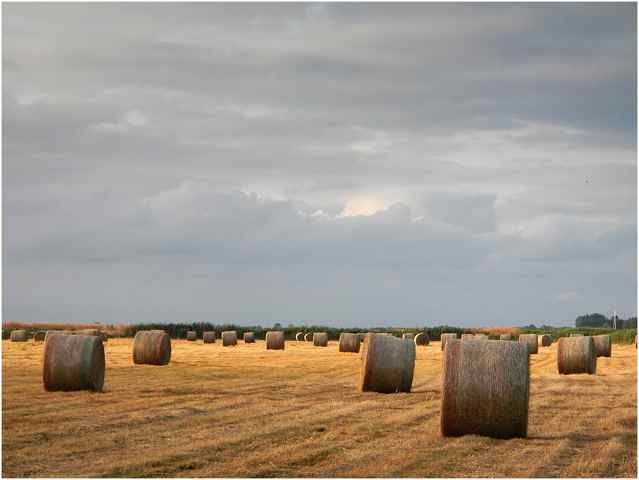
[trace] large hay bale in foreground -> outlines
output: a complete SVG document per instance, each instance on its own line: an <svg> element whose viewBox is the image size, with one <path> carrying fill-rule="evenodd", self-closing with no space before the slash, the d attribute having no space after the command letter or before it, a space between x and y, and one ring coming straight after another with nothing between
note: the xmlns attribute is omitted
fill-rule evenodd
<svg viewBox="0 0 639 480"><path fill-rule="evenodd" d="M539 336L539 343L542 347L546 347L551 345L552 343L552 336L547 334L546 334Z"/></svg>
<svg viewBox="0 0 639 480"><path fill-rule="evenodd" d="M27 334L26 330L12 330L10 336L10 341L13 342L23 342L27 341Z"/></svg>
<svg viewBox="0 0 639 480"><path fill-rule="evenodd" d="M362 391L372 391L382 393L410 392L413 379L416 351L414 341L407 339L400 339L393 336L375 335L367 335L367 339L362 346L360 378L358 388Z"/></svg>
<svg viewBox="0 0 639 480"><path fill-rule="evenodd" d="M44 341L46 342L50 336L57 334L66 335L64 334L69 334L69 332L64 330L47 330L45 334L45 338Z"/></svg>
<svg viewBox="0 0 639 480"><path fill-rule="evenodd" d="M169 335L163 330L142 330L137 332L134 338L133 349L133 360L134 364L165 365L169 363L171 356L171 340Z"/></svg>
<svg viewBox="0 0 639 480"><path fill-rule="evenodd" d="M428 334L425 332L420 332L415 336L414 341L415 345L418 346L425 346L429 345L429 341L430 341Z"/></svg>
<svg viewBox="0 0 639 480"><path fill-rule="evenodd" d="M498 438L527 437L529 391L529 359L526 345L513 342L472 341L448 340L444 354L442 380L441 431L443 436L458 436L468 434L475 434Z"/></svg>
<svg viewBox="0 0 639 480"><path fill-rule="evenodd" d="M304 341L304 332L298 332L295 337L296 339L296 341Z"/></svg>
<svg viewBox="0 0 639 480"><path fill-rule="evenodd" d="M538 354L538 334L520 334L518 339L518 343L524 344L527 346L529 354Z"/></svg>
<svg viewBox="0 0 639 480"><path fill-rule="evenodd" d="M312 342L313 340L313 332L309 332L304 335L304 340L307 342Z"/></svg>
<svg viewBox="0 0 639 480"><path fill-rule="evenodd" d="M340 334L339 341L339 352L348 352L359 353L360 349L361 342L360 335L358 334L344 332Z"/></svg>
<svg viewBox="0 0 639 480"><path fill-rule="evenodd" d="M197 339L197 335L196 331L187 331L187 335L186 337L187 341L196 341Z"/></svg>
<svg viewBox="0 0 639 480"><path fill-rule="evenodd" d="M558 372L561 374L576 374L581 373L596 374L596 362L597 358L594 340L588 336L581 336L579 337L563 337L558 340L557 360Z"/></svg>
<svg viewBox="0 0 639 480"><path fill-rule="evenodd" d="M103 387L105 370L105 359L104 350L101 339L95 336L81 335L52 335L47 341L44 348L43 375L44 388L48 391L62 391L85 390L101 391Z"/></svg>
<svg viewBox="0 0 639 480"><path fill-rule="evenodd" d="M414 334L412 333L403 333L401 338L404 339L414 340Z"/></svg>
<svg viewBox="0 0 639 480"><path fill-rule="evenodd" d="M235 331L223 331L221 335L222 343L223 347L229 346L233 346L237 345L237 332Z"/></svg>
<svg viewBox="0 0 639 480"><path fill-rule="evenodd" d="M325 332L315 332L313 335L313 345L316 346L322 347L326 347L328 343L328 334Z"/></svg>
<svg viewBox="0 0 639 480"><path fill-rule="evenodd" d="M33 340L35 342L43 342L45 338L46 334L46 332L44 331L39 331L34 333Z"/></svg>
<svg viewBox="0 0 639 480"><path fill-rule="evenodd" d="M606 357L611 357L611 348L612 344L610 335L597 335L592 337L593 339L597 357L603 356Z"/></svg>
<svg viewBox="0 0 639 480"><path fill-rule="evenodd" d="M451 339L457 339L457 334L455 333L443 333L440 335L441 347L442 352L445 348L446 342Z"/></svg>
<svg viewBox="0 0 639 480"><path fill-rule="evenodd" d="M500 335L499 339L505 341L510 341L512 340L512 336L510 333L506 333L504 334L500 334Z"/></svg>
<svg viewBox="0 0 639 480"><path fill-rule="evenodd" d="M250 331L251 332L244 332L243 337L244 343L255 343L255 336L254 332Z"/></svg>
<svg viewBox="0 0 639 480"><path fill-rule="evenodd" d="M203 343L207 344L210 343L215 343L216 339L216 335L215 331L206 331L204 332L203 333Z"/></svg>
<svg viewBox="0 0 639 480"><path fill-rule="evenodd" d="M265 338L266 345L266 349L279 350L285 350L285 337L283 331L268 331L266 334L266 340Z"/></svg>

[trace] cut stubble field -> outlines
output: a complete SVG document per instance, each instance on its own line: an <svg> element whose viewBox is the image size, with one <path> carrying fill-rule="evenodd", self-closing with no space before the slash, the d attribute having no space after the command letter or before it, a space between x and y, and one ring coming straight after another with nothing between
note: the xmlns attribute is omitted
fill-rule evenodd
<svg viewBox="0 0 639 480"><path fill-rule="evenodd" d="M614 345L612 358L598 358L597 375L558 375L556 364L556 343L531 356L530 405L528 439L499 440L473 435L446 439L439 434L442 354L439 341L418 349L412 393L405 394L360 393L355 387L360 365L360 354L338 352L336 341L323 348L304 342L287 341L285 351L266 351L263 341L231 347L174 340L171 364L162 367L132 364L132 339L111 339L105 346L107 362L105 392L45 392L42 383L42 344L3 342L3 447L2 474L6 477L180 476L191 477L352 477L375 476L408 477L637 477L637 444L636 347Z"/></svg>

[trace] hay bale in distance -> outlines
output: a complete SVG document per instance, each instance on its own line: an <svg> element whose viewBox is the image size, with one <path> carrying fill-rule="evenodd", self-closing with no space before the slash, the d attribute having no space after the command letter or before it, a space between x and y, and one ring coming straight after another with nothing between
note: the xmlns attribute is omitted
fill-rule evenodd
<svg viewBox="0 0 639 480"><path fill-rule="evenodd" d="M516 342L448 340L444 354L442 380L441 425L442 436L459 436L469 434L475 434L498 438L527 437L529 393L529 363L527 346Z"/></svg>
<svg viewBox="0 0 639 480"><path fill-rule="evenodd" d="M415 345L418 346L425 346L429 345L429 341L430 341L428 334L425 332L420 332L415 336L414 341Z"/></svg>
<svg viewBox="0 0 639 480"><path fill-rule="evenodd" d="M518 343L521 343L526 345L528 349L529 354L538 354L538 334L520 334L518 339Z"/></svg>
<svg viewBox="0 0 639 480"><path fill-rule="evenodd" d="M197 335L196 331L187 331L187 335L186 337L187 341L196 341L197 339Z"/></svg>
<svg viewBox="0 0 639 480"><path fill-rule="evenodd" d="M204 331L203 334L203 343L207 344L210 343L215 343L216 339L216 335L215 331Z"/></svg>
<svg viewBox="0 0 639 480"><path fill-rule="evenodd" d="M611 357L611 352L612 344L610 335L597 335L592 337L593 339L597 357L603 356L606 357Z"/></svg>
<svg viewBox="0 0 639 480"><path fill-rule="evenodd" d="M134 364L165 365L169 363L171 356L171 340L169 335L163 330L142 330L137 332L134 338L133 349L133 360Z"/></svg>
<svg viewBox="0 0 639 480"><path fill-rule="evenodd" d="M237 345L237 332L235 331L223 331L221 335L222 343L224 347L229 346L233 346Z"/></svg>
<svg viewBox="0 0 639 480"><path fill-rule="evenodd" d="M563 337L559 339L557 353L557 360L558 372L561 374L575 374L582 373L595 374L597 357L595 345L592 337L586 336L578 337Z"/></svg>
<svg viewBox="0 0 639 480"><path fill-rule="evenodd" d="M540 336L539 337L539 343L542 347L546 347L551 345L552 343L552 336L547 334L545 334Z"/></svg>
<svg viewBox="0 0 639 480"><path fill-rule="evenodd" d="M499 339L504 341L508 341L512 340L512 336L510 333L506 333L504 334L500 334L500 338Z"/></svg>
<svg viewBox="0 0 639 480"><path fill-rule="evenodd" d="M585 336L581 333L572 333L571 332L570 337L580 337Z"/></svg>
<svg viewBox="0 0 639 480"><path fill-rule="evenodd" d="M266 345L266 349L277 350L285 350L285 337L283 331L268 331L266 334L266 340L265 338Z"/></svg>
<svg viewBox="0 0 639 480"><path fill-rule="evenodd" d="M359 334L358 334L344 332L340 334L339 341L339 352L350 352L357 353L360 351L361 339Z"/></svg>
<svg viewBox="0 0 639 480"><path fill-rule="evenodd" d="M10 336L10 341L13 342L26 342L27 340L27 334L26 330L12 330Z"/></svg>
<svg viewBox="0 0 639 480"><path fill-rule="evenodd" d="M244 332L243 337L244 343L255 343L255 337L254 332Z"/></svg>
<svg viewBox="0 0 639 480"><path fill-rule="evenodd" d="M312 342L313 340L313 332L309 332L304 335L304 340L307 342Z"/></svg>
<svg viewBox="0 0 639 480"><path fill-rule="evenodd" d="M461 340L463 341L467 340L471 340L475 339L475 335L473 334L466 333L462 333L461 336Z"/></svg>
<svg viewBox="0 0 639 480"><path fill-rule="evenodd" d="M483 333L477 333L479 334L475 334L475 339L478 340L488 340L488 335L487 335Z"/></svg>
<svg viewBox="0 0 639 480"><path fill-rule="evenodd" d="M39 331L34 333L33 340L35 342L43 342L45 338L46 334L46 331Z"/></svg>
<svg viewBox="0 0 639 480"><path fill-rule="evenodd" d="M401 338L403 339L407 339L414 340L414 337L415 335L411 333L403 333Z"/></svg>
<svg viewBox="0 0 639 480"><path fill-rule="evenodd" d="M297 342L301 341L304 341L304 332L298 332L295 337Z"/></svg>
<svg viewBox="0 0 639 480"><path fill-rule="evenodd" d="M60 334L65 335L63 334L68 334L68 332L64 330L47 330L45 334L45 338L44 341L46 342L50 336L54 335L55 334Z"/></svg>
<svg viewBox="0 0 639 480"><path fill-rule="evenodd" d="M441 347L442 352L445 348L446 342L451 339L457 339L457 334L455 333L443 333L440 335Z"/></svg>
<svg viewBox="0 0 639 480"><path fill-rule="evenodd" d="M393 336L375 335L367 335L367 339L364 343L362 348L360 376L358 385L359 391L372 391L382 393L410 392L413 378L416 350L414 341L409 339L400 339Z"/></svg>
<svg viewBox="0 0 639 480"><path fill-rule="evenodd" d="M316 346L322 347L326 347L328 343L328 334L325 332L315 332L313 335L313 345Z"/></svg>
<svg viewBox="0 0 639 480"><path fill-rule="evenodd" d="M48 391L64 391L85 390L102 391L105 371L105 358L103 345L100 337L84 335L52 335L47 341L44 348L43 377L44 388Z"/></svg>

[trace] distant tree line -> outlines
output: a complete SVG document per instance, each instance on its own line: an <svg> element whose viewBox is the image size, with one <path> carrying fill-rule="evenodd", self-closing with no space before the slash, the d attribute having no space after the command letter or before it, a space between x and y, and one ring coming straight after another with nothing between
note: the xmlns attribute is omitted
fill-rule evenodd
<svg viewBox="0 0 639 480"><path fill-rule="evenodd" d="M575 326L579 328L587 327L604 328L612 328L613 324L612 319L605 316L599 313L590 314L578 316L575 321ZM620 318L617 319L617 329L624 329L637 328L637 317L631 317L631 318L624 320Z"/></svg>

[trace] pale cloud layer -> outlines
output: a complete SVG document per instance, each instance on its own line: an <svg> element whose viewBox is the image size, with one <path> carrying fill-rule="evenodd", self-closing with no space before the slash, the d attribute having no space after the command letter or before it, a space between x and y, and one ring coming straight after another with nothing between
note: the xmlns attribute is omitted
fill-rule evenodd
<svg viewBox="0 0 639 480"><path fill-rule="evenodd" d="M318 323L347 326L455 324L459 325L570 324L578 314L616 310L624 317L636 315L636 176L636 8L634 4L472 5L440 4L7 4L3 5L3 89L4 320L45 321L201 321L254 323Z"/></svg>

